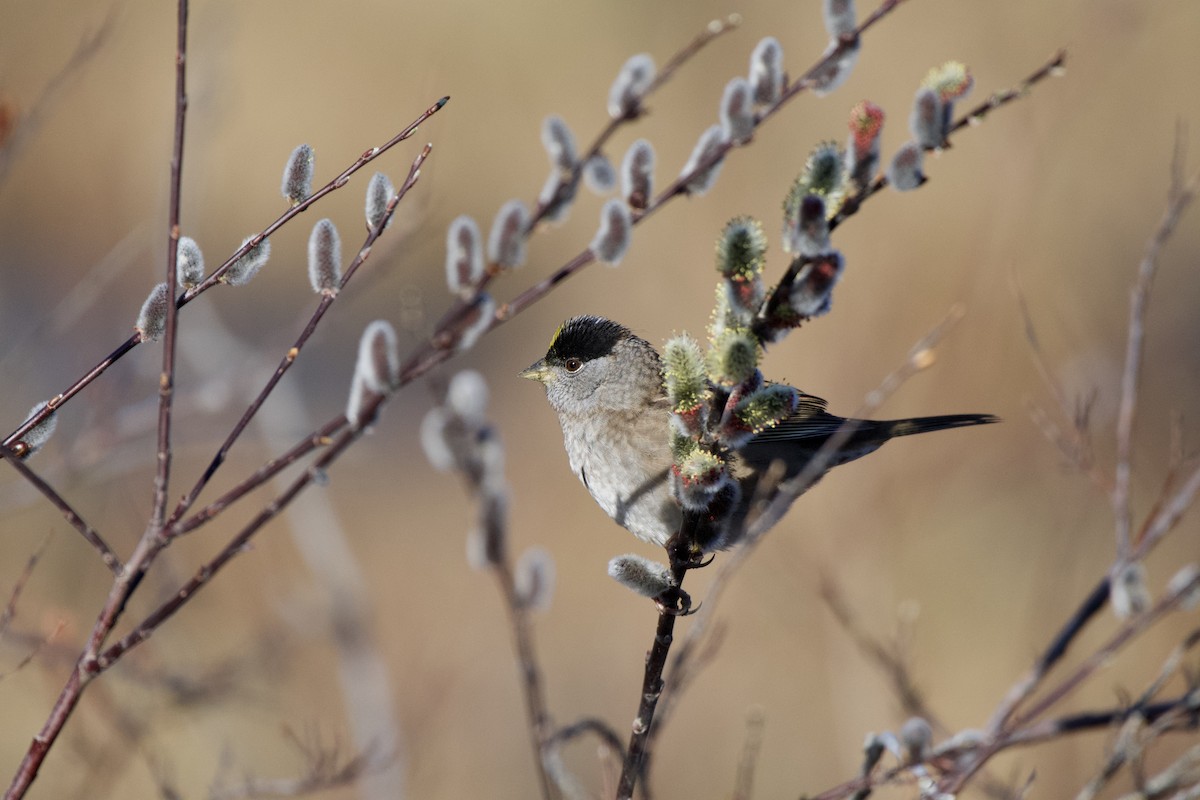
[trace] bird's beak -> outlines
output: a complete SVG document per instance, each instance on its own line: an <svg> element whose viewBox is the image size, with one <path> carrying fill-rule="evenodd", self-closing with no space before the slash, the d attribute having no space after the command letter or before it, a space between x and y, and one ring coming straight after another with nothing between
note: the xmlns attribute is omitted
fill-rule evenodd
<svg viewBox="0 0 1200 800"><path fill-rule="evenodd" d="M550 376L550 371L543 358L519 373L520 377L539 382L545 384Z"/></svg>

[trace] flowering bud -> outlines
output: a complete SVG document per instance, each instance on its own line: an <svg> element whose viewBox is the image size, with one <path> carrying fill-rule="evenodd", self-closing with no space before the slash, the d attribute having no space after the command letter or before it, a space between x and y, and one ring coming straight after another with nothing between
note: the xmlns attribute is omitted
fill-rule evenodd
<svg viewBox="0 0 1200 800"><path fill-rule="evenodd" d="M609 114L614 119L634 118L639 112L641 101L655 78L656 70L654 62L648 54L637 54L628 59L621 69L610 89L608 103Z"/></svg>
<svg viewBox="0 0 1200 800"><path fill-rule="evenodd" d="M724 276L732 280L747 281L759 276L764 268L767 242L760 222L748 216L740 216L730 220L725 226L717 243L716 268Z"/></svg>
<svg viewBox="0 0 1200 800"><path fill-rule="evenodd" d="M785 77L782 64L782 47L775 37L766 37L757 44L751 56L749 78L754 103L760 106L769 106L778 101L782 94Z"/></svg>
<svg viewBox="0 0 1200 800"><path fill-rule="evenodd" d="M564 182L564 175L553 167L538 197L539 204L543 207L542 218L550 222L559 222L565 219L575 198L578 188L578 176Z"/></svg>
<svg viewBox="0 0 1200 800"><path fill-rule="evenodd" d="M799 179L807 194L819 194L828 198L836 196L843 191L845 182L844 159L836 142L826 141L815 146L806 159L804 168Z"/></svg>
<svg viewBox="0 0 1200 800"><path fill-rule="evenodd" d="M671 472L673 494L686 511L708 512L718 496L736 486L728 472L727 466L717 455L698 447L679 463L673 466Z"/></svg>
<svg viewBox="0 0 1200 800"><path fill-rule="evenodd" d="M529 224L529 212L522 201L513 199L503 205L494 219L489 236L487 253L489 262L504 268L514 268L522 265L526 257L526 231Z"/></svg>
<svg viewBox="0 0 1200 800"><path fill-rule="evenodd" d="M308 246L308 274L314 293L330 295L335 294L340 284L342 271L340 237L331 219L325 218L316 223L310 235Z"/></svg>
<svg viewBox="0 0 1200 800"><path fill-rule="evenodd" d="M1139 562L1128 563L1111 581L1110 590L1110 601L1114 612L1119 619L1125 620L1142 613L1149 607L1152 601L1146 582L1145 567Z"/></svg>
<svg viewBox="0 0 1200 800"><path fill-rule="evenodd" d="M728 387L739 384L751 377L756 371L760 354L758 341L748 330L736 328L725 328L714 340L708 354L708 364L709 376L713 382Z"/></svg>
<svg viewBox="0 0 1200 800"><path fill-rule="evenodd" d="M770 384L756 389L739 400L733 408L728 425L729 431L740 430L752 436L779 424L795 412L799 404L799 394L797 390L784 384ZM741 443L728 443L733 447Z"/></svg>
<svg viewBox="0 0 1200 800"><path fill-rule="evenodd" d="M875 733L868 733L865 738L863 747L864 755L864 760L860 772L860 776L868 776L874 769L886 751L886 743L880 735Z"/></svg>
<svg viewBox="0 0 1200 800"><path fill-rule="evenodd" d="M480 510L480 524L477 530L480 542L482 559L486 564L493 565L502 563L506 558L507 538L508 494L505 490L485 492L481 497ZM499 447L498 441L493 438L484 442L492 442L495 447Z"/></svg>
<svg viewBox="0 0 1200 800"><path fill-rule="evenodd" d="M853 33L856 28L856 14L853 0L824 0L824 18L826 30L831 38L835 39Z"/></svg>
<svg viewBox="0 0 1200 800"><path fill-rule="evenodd" d="M167 284L163 282L154 287L145 300L141 308L135 324L135 329L140 335L142 341L156 341L164 334L168 307L171 300L167 293Z"/></svg>
<svg viewBox="0 0 1200 800"><path fill-rule="evenodd" d="M178 284L185 289L193 288L201 282L204 276L204 261L202 253L197 243L191 237L181 236L178 241L177 248L176 279Z"/></svg>
<svg viewBox="0 0 1200 800"><path fill-rule="evenodd" d="M449 410L440 406L435 406L428 411L422 420L419 433L420 442L428 460L435 469L442 472L448 472L454 469L456 465L455 449L450 442L448 436L453 416Z"/></svg>
<svg viewBox="0 0 1200 800"><path fill-rule="evenodd" d="M390 324L382 320L376 320L366 327L361 338L345 414L352 429L359 430L372 421L367 415L375 398L390 391L396 380L399 363L395 333Z"/></svg>
<svg viewBox="0 0 1200 800"><path fill-rule="evenodd" d="M783 240L783 248L787 253L805 256L814 256L829 250L829 225L825 201L820 195L808 194L802 198L796 211L794 219L786 219Z"/></svg>
<svg viewBox="0 0 1200 800"><path fill-rule="evenodd" d="M705 373L704 358L698 345L690 336L684 334L672 338L665 343L663 356L665 389L674 411L681 414L695 411L707 401L709 392Z"/></svg>
<svg viewBox="0 0 1200 800"><path fill-rule="evenodd" d="M628 554L613 558L608 565L608 574L624 586L644 597L653 598L660 596L675 585L670 570L667 566L635 554Z"/></svg>
<svg viewBox="0 0 1200 800"><path fill-rule="evenodd" d="M791 289L789 300L792 309L804 318L809 318L821 315L830 310L832 291L844 267L842 255L835 250L811 259L799 271Z"/></svg>
<svg viewBox="0 0 1200 800"><path fill-rule="evenodd" d="M918 143L910 141L900 148L894 156L888 168L886 176L890 185L897 191L907 191L920 187L927 179L923 172L923 150Z"/></svg>
<svg viewBox="0 0 1200 800"><path fill-rule="evenodd" d="M633 221L628 208L622 200L610 199L602 208L599 228L589 247L599 261L610 266L617 266L626 253L631 243Z"/></svg>
<svg viewBox="0 0 1200 800"><path fill-rule="evenodd" d="M355 370L357 378L361 380L368 389L377 394L386 394L398 383L399 361L396 333L390 323L384 320L375 320L366 326L361 337Z"/></svg>
<svg viewBox="0 0 1200 800"><path fill-rule="evenodd" d="M739 145L749 140L754 132L755 124L752 90L748 81L741 77L735 77L726 85L719 108L719 115L723 139Z"/></svg>
<svg viewBox="0 0 1200 800"><path fill-rule="evenodd" d="M615 187L617 178L616 172L611 163L603 154L597 153L589 158L583 165L583 175L584 181L590 190L601 195L610 191Z"/></svg>
<svg viewBox="0 0 1200 800"><path fill-rule="evenodd" d="M702 133L681 173L681 177L694 174L686 185L686 191L690 194L699 196L704 194L709 190L716 179L723 161L723 155L718 156L726 142L721 125L713 125ZM701 165L711 162L703 171L697 172Z"/></svg>
<svg viewBox="0 0 1200 800"><path fill-rule="evenodd" d="M575 166L577 160L574 136L563 119L555 114L544 119L541 135L543 145L546 150L552 165L561 172L570 172Z"/></svg>
<svg viewBox="0 0 1200 800"><path fill-rule="evenodd" d="M948 136L953 119L953 105L955 101L965 98L973 86L973 79L965 65L955 61L951 61L929 71L921 85L933 91L938 95L940 103L939 138L943 141Z"/></svg>
<svg viewBox="0 0 1200 800"><path fill-rule="evenodd" d="M942 101L935 90L928 88L920 88L915 96L913 106L909 119L910 130L917 144L926 149L940 148L944 141Z"/></svg>
<svg viewBox="0 0 1200 800"><path fill-rule="evenodd" d="M920 717L911 717L903 725L899 733L899 739L903 744L906 751L907 758L910 763L918 763L924 761L928 755L933 736L933 732L929 722Z"/></svg>
<svg viewBox="0 0 1200 800"><path fill-rule="evenodd" d="M459 336L454 352L464 352L470 349L489 328L494 319L495 309L495 302L488 293L480 293L472 299L470 307L465 312L465 323L460 330Z"/></svg>
<svg viewBox="0 0 1200 800"><path fill-rule="evenodd" d="M848 78L856 63L860 48L860 44L856 40L853 44L843 47L837 58L822 62L821 68L811 76L811 84L814 92L818 97L825 96L839 88ZM836 41L831 43L826 52L827 56L843 45Z"/></svg>
<svg viewBox="0 0 1200 800"><path fill-rule="evenodd" d="M651 144L646 139L639 139L631 145L622 162L621 173L622 194L631 208L644 209L653 195L653 173L655 162L655 153Z"/></svg>
<svg viewBox="0 0 1200 800"><path fill-rule="evenodd" d="M480 231L475 221L469 215L461 215L452 221L447 233L446 270L448 286L451 292L464 297L470 296L478 282L482 279L484 272L484 263Z"/></svg>
<svg viewBox="0 0 1200 800"><path fill-rule="evenodd" d="M881 134L884 117L883 111L879 106L864 100L855 106L850 115L850 141L847 148L845 163L845 170L848 176L857 186L860 191L868 186L879 166Z"/></svg>
<svg viewBox="0 0 1200 800"><path fill-rule="evenodd" d="M488 387L482 375L474 370L465 370L456 374L451 380L447 390L446 406L470 425L482 426L485 422L485 413L488 400Z"/></svg>
<svg viewBox="0 0 1200 800"><path fill-rule="evenodd" d="M950 61L936 68L931 69L922 82L922 86L935 90L942 101L946 103L965 98L973 86L973 78L965 65L956 61Z"/></svg>
<svg viewBox="0 0 1200 800"><path fill-rule="evenodd" d="M282 196L290 201L291 205L296 206L311 194L311 186L314 170L314 154L312 148L307 144L301 144L294 149L287 160L283 174L281 188Z"/></svg>
<svg viewBox="0 0 1200 800"><path fill-rule="evenodd" d="M27 458L38 452L55 432L57 424L57 411L55 410L26 432L18 444L24 445L19 454L22 458ZM43 410L48 404L45 400L34 405L30 410L25 419L27 421Z"/></svg>
<svg viewBox="0 0 1200 800"><path fill-rule="evenodd" d="M375 228L385 215L387 207L395 193L394 187L387 175L381 172L376 172L369 181L365 197L365 214L366 222L369 228Z"/></svg>
<svg viewBox="0 0 1200 800"><path fill-rule="evenodd" d="M242 286L247 284L267 262L270 256L270 246L269 239L263 238L260 242L252 247L234 262L221 277L221 281L231 286ZM242 247L254 240L255 236L250 236L243 240Z"/></svg>
<svg viewBox="0 0 1200 800"><path fill-rule="evenodd" d="M514 587L519 603L525 608L543 612L549 608L554 589L555 569L553 560L547 551L539 547L531 547L523 552L515 564Z"/></svg>
<svg viewBox="0 0 1200 800"><path fill-rule="evenodd" d="M1186 565L1176 572L1168 584L1168 591L1172 593L1182 593L1181 606L1184 610L1192 610L1200 606L1200 570L1195 563Z"/></svg>

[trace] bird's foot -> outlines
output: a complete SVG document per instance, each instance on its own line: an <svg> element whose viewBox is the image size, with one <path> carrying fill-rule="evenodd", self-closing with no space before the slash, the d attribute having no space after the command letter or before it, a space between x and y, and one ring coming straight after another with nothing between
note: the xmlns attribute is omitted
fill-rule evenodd
<svg viewBox="0 0 1200 800"><path fill-rule="evenodd" d="M698 604L693 607L690 595L680 587L671 587L654 598L654 602L660 614L678 616L686 616L696 613L702 605Z"/></svg>

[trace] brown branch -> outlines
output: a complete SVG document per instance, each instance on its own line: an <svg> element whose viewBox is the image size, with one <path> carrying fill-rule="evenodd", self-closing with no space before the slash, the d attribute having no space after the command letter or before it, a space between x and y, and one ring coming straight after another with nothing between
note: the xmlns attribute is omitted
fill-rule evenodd
<svg viewBox="0 0 1200 800"><path fill-rule="evenodd" d="M187 109L186 78L188 0L177 0L177 35L175 113L173 148L170 169L170 190L168 232L168 250L166 262L166 298L175 299L177 287L176 269L180 230L181 183L186 114ZM178 310L174 302L167 302L164 342L159 388L158 435L153 505L150 520L150 527L157 534L161 532L164 525L172 455L171 446L171 413L173 408Z"/></svg>

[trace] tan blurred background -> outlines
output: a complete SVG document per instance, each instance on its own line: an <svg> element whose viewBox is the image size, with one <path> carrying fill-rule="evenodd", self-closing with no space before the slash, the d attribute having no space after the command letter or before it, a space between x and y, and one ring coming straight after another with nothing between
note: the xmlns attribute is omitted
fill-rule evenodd
<svg viewBox="0 0 1200 800"><path fill-rule="evenodd" d="M656 555L605 519L567 468L557 424L538 387L516 379L564 317L585 311L616 317L653 341L705 325L713 291L712 241L727 218L746 213L765 220L778 275L779 203L813 143L845 137L847 110L864 97L886 108L885 153L904 142L909 100L927 69L951 58L968 62L977 81L972 103L1013 84L1065 45L1068 73L954 139L954 149L926 163L931 182L917 193L879 195L834 236L849 264L831 312L771 351L766 370L849 412L955 302L969 309L935 364L888 401L882 416L991 411L1004 425L901 441L828 477L765 542L723 599L724 645L679 706L657 749L654 777L659 797L729 796L751 707L766 717L756 796L794 798L853 776L865 732L897 728L904 718L885 678L867 664L818 598L820 580L836 580L868 631L886 637L909 618L914 677L950 727L982 727L998 700L1111 562L1114 535L1105 499L1041 437L1024 404L1050 404L1026 344L1010 278L1024 285L1051 370L1074 399L1093 395L1098 459L1108 469L1131 278L1163 206L1177 120L1192 123L1185 142L1200 151L1200 3L1103 0L913 0L869 33L851 80L830 98L799 97L730 159L709 196L675 202L640 229L620 269L589 268L450 366L482 369L493 390L492 415L509 449L514 549L543 545L558 565L555 601L536 626L550 709L559 723L597 714L625 735L636 705L654 609L606 577L606 560L625 551ZM615 138L613 160L639 135L654 142L660 183L673 177L761 36L777 36L793 75L810 65L826 44L818 2L411 3L376 0L193 3L183 224L213 265L282 211L278 176L292 147L310 142L322 183L445 93L454 99L415 139L373 164L399 181L423 140L435 150L392 231L339 302L274 403L215 483L223 487L342 408L361 327L379 317L419 332L448 305L442 266L445 225L462 212L485 225L509 197L534 200L548 169L537 135L544 115L562 114L583 144L604 124L607 87L626 56L649 51L660 64L713 17L742 13L742 29L714 43L652 100L652 116ZM52 95L0 182L0 412L9 429L125 338L147 290L162 278L172 114L175 4L140 0L101 5L49 0L0 4L0 99L20 123L83 39L111 20L100 49ZM155 797L161 784L200 798L214 781L300 774L303 762L284 730L353 748L329 616L337 589L307 567L282 519L158 635L89 691L31 797ZM463 539L474 513L456 479L430 472L415 440L431 394L426 383L397 396L375 432L336 466L325 500L303 500L298 515L316 520L330 502L360 573L353 575L385 673L375 712L399 725L404 789L413 797L530 797L536 790L508 629L493 580L467 568ZM315 304L303 273L310 225L327 215L340 227L347 256L357 247L367 172L273 238L274 258L250 288L213 291L184 312L179 426L174 495L182 494ZM32 551L54 533L19 605L14 629L38 635L65 626L31 665L0 680L0 774L9 775L46 713L107 589L106 570L48 506L7 469L0 470L5 595ZM157 347L138 348L62 412L58 435L34 464L126 555L150 506ZM1194 451L1200 380L1200 217L1193 211L1163 255L1150 318L1136 448L1135 509L1145 514L1166 472L1171 414L1182 413ZM1001 760L994 774L1021 782L1036 768L1033 797L1071 796L1096 770L1108 737L1100 732ZM1194 615L1145 638L1063 710L1108 707L1142 688ZM601 200L584 194L567 223L532 240L528 267L495 285L505 300L571 257L591 239ZM144 615L251 513L243 508L171 551L130 611ZM1200 551L1194 517L1148 563L1153 591ZM568 762L594 790L602 783L592 742L571 749ZM30 647L11 635L0 650L0 671L9 672ZM1081 644L1094 646L1115 624L1106 614ZM712 574L698 574L692 587L701 599Z"/></svg>

